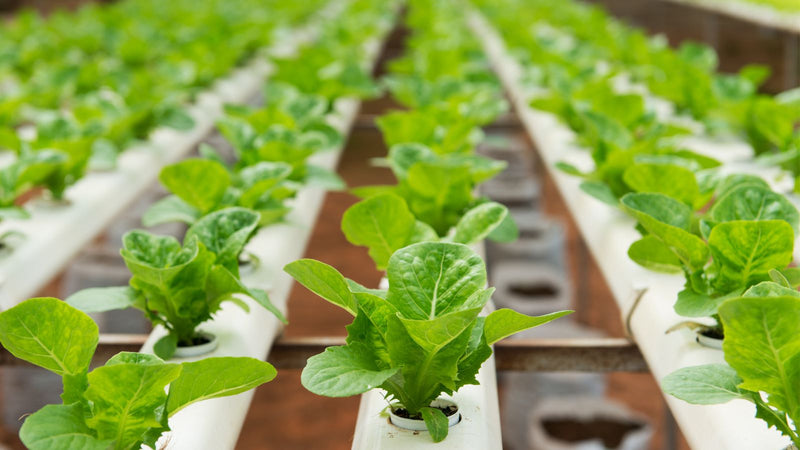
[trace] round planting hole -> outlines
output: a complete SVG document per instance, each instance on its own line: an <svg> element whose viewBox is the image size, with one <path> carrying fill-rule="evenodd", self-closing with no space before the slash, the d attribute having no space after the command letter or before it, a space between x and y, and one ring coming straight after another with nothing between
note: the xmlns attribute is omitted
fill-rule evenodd
<svg viewBox="0 0 800 450"><path fill-rule="evenodd" d="M524 239L537 240L541 238L543 234L543 230L538 228L533 229L519 229L519 239Z"/></svg>
<svg viewBox="0 0 800 450"><path fill-rule="evenodd" d="M642 428L641 424L633 422L597 418L585 421L574 419L546 419L541 422L546 432L555 439L567 442L578 442L594 440L601 440L605 448L614 449L618 448L628 434Z"/></svg>
<svg viewBox="0 0 800 450"><path fill-rule="evenodd" d="M511 284L509 289L512 294L529 297L554 297L559 293L559 289L551 284L545 283L540 283L536 284Z"/></svg>

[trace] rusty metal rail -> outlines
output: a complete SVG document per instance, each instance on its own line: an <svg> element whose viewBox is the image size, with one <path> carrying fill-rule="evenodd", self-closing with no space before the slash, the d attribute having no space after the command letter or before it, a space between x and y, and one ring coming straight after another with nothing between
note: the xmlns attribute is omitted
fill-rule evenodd
<svg viewBox="0 0 800 450"><path fill-rule="evenodd" d="M635 344L624 338L594 338L590 339L508 339L495 344L497 371L521 371L554 372L572 371L583 372L648 372L647 365ZM344 337L282 337L274 344L268 360L279 369L302 369L308 358L323 351L329 346L344 344ZM115 354L122 351L138 351L148 335L128 334L101 334L95 357L95 364L101 364ZM0 366L20 366L29 364L16 358L4 349L0 348Z"/></svg>

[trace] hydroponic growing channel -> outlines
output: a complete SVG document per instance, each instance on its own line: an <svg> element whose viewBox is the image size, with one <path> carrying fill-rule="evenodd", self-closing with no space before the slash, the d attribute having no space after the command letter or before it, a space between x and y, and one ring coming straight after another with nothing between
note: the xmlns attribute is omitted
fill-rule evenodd
<svg viewBox="0 0 800 450"><path fill-rule="evenodd" d="M788 449L800 447L800 275L795 238L800 228L800 94L795 21L800 7L788 1L648 1L656 12L667 2L671 13L655 19L639 1L519 0L319 0L304 2L234 0L19 2L4 3L0 31L0 449L419 449ZM734 43L751 31L771 48L754 61ZM708 12L752 24L731 36Z"/></svg>

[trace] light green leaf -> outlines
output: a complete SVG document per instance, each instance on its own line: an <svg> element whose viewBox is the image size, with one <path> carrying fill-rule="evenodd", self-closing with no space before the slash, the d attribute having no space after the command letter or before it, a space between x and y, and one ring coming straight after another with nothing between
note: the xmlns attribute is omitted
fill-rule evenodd
<svg viewBox="0 0 800 450"><path fill-rule="evenodd" d="M161 338L154 344L153 348L153 352L160 358L164 360L171 359L177 349L178 345L178 337L173 334L167 334Z"/></svg>
<svg viewBox="0 0 800 450"><path fill-rule="evenodd" d="M255 212L246 208L231 207L208 214L197 221L188 230L184 238L184 245L195 236L209 250L215 253L217 257L216 263L224 266L234 274L238 274L238 257L250 237L258 225L261 216Z"/></svg>
<svg viewBox="0 0 800 450"><path fill-rule="evenodd" d="M418 243L399 250L390 258L387 274L390 286L387 298L406 319L430 319L461 308L461 303L477 291L482 290L486 283L486 275L485 266L481 258L468 247L462 244L446 243Z"/></svg>
<svg viewBox="0 0 800 450"><path fill-rule="evenodd" d="M766 281L757 284L749 288L743 295L745 297L778 297L789 296L800 297L800 292L793 288L786 287L771 281Z"/></svg>
<svg viewBox="0 0 800 450"><path fill-rule="evenodd" d="M584 181L579 186L582 191L591 196L611 206L615 207L619 207L619 200L608 185L599 181Z"/></svg>
<svg viewBox="0 0 800 450"><path fill-rule="evenodd" d="M693 172L683 167L672 164L637 163L631 166L625 171L623 178L626 184L632 189L637 192L661 193L678 200L690 206L703 206L694 204L700 195L699 187Z"/></svg>
<svg viewBox="0 0 800 450"><path fill-rule="evenodd" d="M739 220L785 220L797 234L800 217L797 210L791 202L783 195L773 192L767 188L750 185L743 185L726 191L724 195L716 200L709 213L713 221L724 222Z"/></svg>
<svg viewBox="0 0 800 450"><path fill-rule="evenodd" d="M142 215L142 224L146 227L151 227L159 224L173 222L181 222L191 224L201 217L201 212L184 201L177 196L173 195L169 195L155 203Z"/></svg>
<svg viewBox="0 0 800 450"><path fill-rule="evenodd" d="M503 243L515 242L519 237L519 230L517 224L514 219L513 215L509 213L505 217L500 223L500 224L491 231L487 237L493 241Z"/></svg>
<svg viewBox="0 0 800 450"><path fill-rule="evenodd" d="M425 161L429 162L437 160L437 155L428 147L422 144L416 143L401 143L391 147L388 154L388 163L398 179L402 179L407 178L409 169L418 162Z"/></svg>
<svg viewBox="0 0 800 450"><path fill-rule="evenodd" d="M642 238L634 242L628 249L628 255L633 261L642 266L651 270L669 273L679 273L682 271L681 262L677 255L660 239L652 235L647 235Z"/></svg>
<svg viewBox="0 0 800 450"><path fill-rule="evenodd" d="M470 341L475 321L464 329L461 334L449 340L447 345L432 347L433 351L428 351L417 343L410 335L398 314L389 318L386 337L387 350L393 366L400 367L403 382L401 390L390 385L384 387L406 407L411 414L417 414L422 407L428 406L443 391L450 392L458 388L459 363Z"/></svg>
<svg viewBox="0 0 800 450"><path fill-rule="evenodd" d="M386 294L386 290L368 288L353 280L345 278L346 281L350 290L354 295L360 293L367 293L385 299Z"/></svg>
<svg viewBox="0 0 800 450"><path fill-rule="evenodd" d="M327 348L324 352L310 358L301 375L301 382L304 387L315 394L331 397L345 397L362 393L379 386L397 372L398 368L380 370L371 356L372 352L361 343L353 343L346 346L332 347Z"/></svg>
<svg viewBox="0 0 800 450"><path fill-rule="evenodd" d="M492 349L488 344L485 337L484 328L486 317L478 317L473 328L466 348L458 363L458 379L456 383L456 389L468 384L478 385L479 383L476 377L482 365L492 354Z"/></svg>
<svg viewBox="0 0 800 450"><path fill-rule="evenodd" d="M449 155L446 160L452 163L463 164L469 167L473 183L479 184L493 177L504 170L507 166L507 162L497 160L474 154L459 154L455 155Z"/></svg>
<svg viewBox="0 0 800 450"><path fill-rule="evenodd" d="M442 348L460 335L468 326L472 325L483 307L479 307L454 312L438 316L432 319L421 319L423 320L399 318L402 323L405 327L408 334L425 352L432 353L438 352Z"/></svg>
<svg viewBox="0 0 800 450"><path fill-rule="evenodd" d="M456 226L453 241L458 243L471 244L478 242L487 236L497 227L502 223L508 214L508 210L505 206L495 202L487 202L479 205L466 212Z"/></svg>
<svg viewBox="0 0 800 450"><path fill-rule="evenodd" d="M714 281L716 288L725 292L746 287L761 281L769 280L769 270L785 268L792 260L794 241L793 229L786 222L779 220L768 220L766 221L732 221L719 224L712 229L708 242L713 258L712 268L717 272L719 278Z"/></svg>
<svg viewBox="0 0 800 450"><path fill-rule="evenodd" d="M165 287L173 278L190 264L198 257L200 250L197 244L184 249L173 236L157 236L144 231L135 230L127 233L123 236L123 248L120 253L133 276L156 286Z"/></svg>
<svg viewBox="0 0 800 450"><path fill-rule="evenodd" d="M287 320L282 312L272 303L268 296L267 292L261 289L253 288L248 288L246 293L254 300L263 307L272 313L284 324L288 324L288 320Z"/></svg>
<svg viewBox="0 0 800 450"><path fill-rule="evenodd" d="M346 237L352 244L369 247L369 253L379 270L384 270L388 263L390 256L397 250L407 245L415 229L415 218L402 198L393 194L382 194L364 200L350 207L343 215L341 226Z"/></svg>
<svg viewBox="0 0 800 450"><path fill-rule="evenodd" d="M128 286L119 286L117 287L110 287L90 288L82 290L70 296L65 300L67 304L87 313L92 312L99 312L120 309L124 309L133 306L137 300L137 294L135 290Z"/></svg>
<svg viewBox="0 0 800 450"><path fill-rule="evenodd" d="M111 445L113 440L100 440L95 437L95 433L86 425L82 405L78 404L64 405L50 405L44 406L44 407L26 418L20 430L20 438L27 448L31 450L107 450Z"/></svg>
<svg viewBox="0 0 800 450"><path fill-rule="evenodd" d="M719 313L726 333L723 348L726 361L734 368L743 381L739 384L739 388L757 392L762 391L768 394L770 404L784 411L795 419L800 417L800 384L796 383L800 375L800 321L800 298L792 297L745 297L729 300L719 307Z"/></svg>
<svg viewBox="0 0 800 450"><path fill-rule="evenodd" d="M729 299L741 296L742 290L738 289L725 295L714 297L696 292L688 288L678 292L678 297L674 307L675 312L684 317L710 317L716 314L719 306L724 302Z"/></svg>
<svg viewBox="0 0 800 450"><path fill-rule="evenodd" d="M169 396L167 404L167 412L170 417L192 403L209 399L235 395L250 390L275 378L277 372L271 364L253 358L243 357L214 357L194 362L182 363L183 369L179 377L170 384Z"/></svg>
<svg viewBox="0 0 800 450"><path fill-rule="evenodd" d="M421 415L434 443L438 443L445 439L448 435L449 427L448 419L442 411L436 408L429 407L425 407L420 410Z"/></svg>
<svg viewBox="0 0 800 450"><path fill-rule="evenodd" d="M19 358L63 376L84 374L88 368L95 350L99 337L98 327L90 317L60 300L53 298L34 298L25 301L5 311L0 314L0 342L10 353Z"/></svg>
<svg viewBox="0 0 800 450"><path fill-rule="evenodd" d="M770 190L769 184L759 176L747 174L734 174L726 177L720 182L716 189L716 195L718 199L723 199L730 192L745 186L755 189L761 189Z"/></svg>
<svg viewBox="0 0 800 450"><path fill-rule="evenodd" d="M411 210L417 219L427 223L441 236L446 235L450 229L459 220L464 209L468 207L472 201L473 186L468 168L464 166L452 167L446 164L439 164L420 162L410 168L405 184L411 192L409 196L404 195Z"/></svg>
<svg viewBox="0 0 800 450"><path fill-rule="evenodd" d="M351 315L355 316L357 308L356 301L346 280L336 269L324 263L315 260L307 259L301 259L288 264L284 267L284 271L290 275L297 281L310 290L324 299L348 311Z"/></svg>
<svg viewBox="0 0 800 450"><path fill-rule="evenodd" d="M397 309L383 298L376 295L364 292L354 294L358 302L359 313L359 317L364 316L367 318L377 332L385 340L388 327L389 320L397 315ZM349 332L348 339L356 337Z"/></svg>
<svg viewBox="0 0 800 450"><path fill-rule="evenodd" d="M163 168L159 176L161 183L174 194L183 200L188 204L204 213L209 211L220 202L231 182L229 173L224 166L215 161L204 159L188 159Z"/></svg>
<svg viewBox="0 0 800 450"><path fill-rule="evenodd" d="M574 311L561 311L539 316L528 316L510 309L498 309L487 316L484 326L484 334L487 344L491 345L496 342L523 330L530 329L570 314Z"/></svg>
<svg viewBox="0 0 800 450"><path fill-rule="evenodd" d="M140 441L151 428L162 428L161 415L167 399L165 388L168 384L178 377L181 371L181 366L176 364L117 364L97 368L89 374L89 387L85 394L92 406L92 416L87 420L87 424L98 433L100 439L115 440L115 448L127 448Z"/></svg>
<svg viewBox="0 0 800 450"><path fill-rule="evenodd" d="M665 195L656 193L632 193L624 196L621 201L624 210L634 217L648 232L662 241L670 250L676 254L683 264L693 271L701 270L708 261L709 251L704 241L689 231L693 211L687 205Z"/></svg>
<svg viewBox="0 0 800 450"><path fill-rule="evenodd" d="M435 242L440 240L439 236L435 230L431 226L424 222L417 220L416 219L414 229L411 235L407 244L408 245L415 243L426 242Z"/></svg>
<svg viewBox="0 0 800 450"><path fill-rule="evenodd" d="M692 404L706 405L724 403L736 399L748 398L750 394L740 390L738 386L742 381L734 369L725 364L710 364L683 368L671 373L664 378L661 383L664 392Z"/></svg>
<svg viewBox="0 0 800 450"><path fill-rule="evenodd" d="M109 366L119 364L129 364L152 365L159 365L164 364L164 361L160 358L158 356L144 353L132 352L120 352L109 359L105 364L105 366Z"/></svg>

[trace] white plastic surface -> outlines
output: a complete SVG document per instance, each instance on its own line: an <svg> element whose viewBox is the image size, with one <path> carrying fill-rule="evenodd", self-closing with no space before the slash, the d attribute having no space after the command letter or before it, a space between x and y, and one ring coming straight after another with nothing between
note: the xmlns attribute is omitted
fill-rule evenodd
<svg viewBox="0 0 800 450"><path fill-rule="evenodd" d="M763 27L776 29L796 34L800 34L800 13L791 12L779 10L766 5L756 4L741 0L661 0L671 3L686 5L703 9L712 12L728 16L747 22L753 23Z"/></svg>
<svg viewBox="0 0 800 450"><path fill-rule="evenodd" d="M574 146L573 134L552 115L531 109L520 88L520 67L507 52L501 39L480 14L474 13L470 21L474 31L481 39L495 69L502 81L526 129L535 143L536 147L612 292L623 316L627 318L640 294L640 299L630 318L630 332L644 355L655 378L660 379L677 369L687 366L723 362L723 354L718 350L705 348L696 343L693 333L688 330L665 334L666 330L682 320L672 308L684 281L682 277L651 272L637 265L627 257L627 249L638 237L633 219L579 190L580 179L555 169L555 163L563 160L582 166L591 163L587 151ZM764 422L754 418L754 405L744 401L735 401L722 405L702 406L692 405L665 395L671 410L692 448L726 450L781 449L790 443L774 430L769 430Z"/></svg>
<svg viewBox="0 0 800 450"><path fill-rule="evenodd" d="M481 384L464 386L452 396L458 405L462 418L460 422L450 428L446 439L439 443L433 443L426 431L417 432L400 428L389 422L388 413L383 411L388 405L381 390L373 390L362 395L352 449L365 450L411 450L427 448L444 450L467 449L498 450L502 449L498 402L497 397L495 364L493 356L483 364L477 378Z"/></svg>

